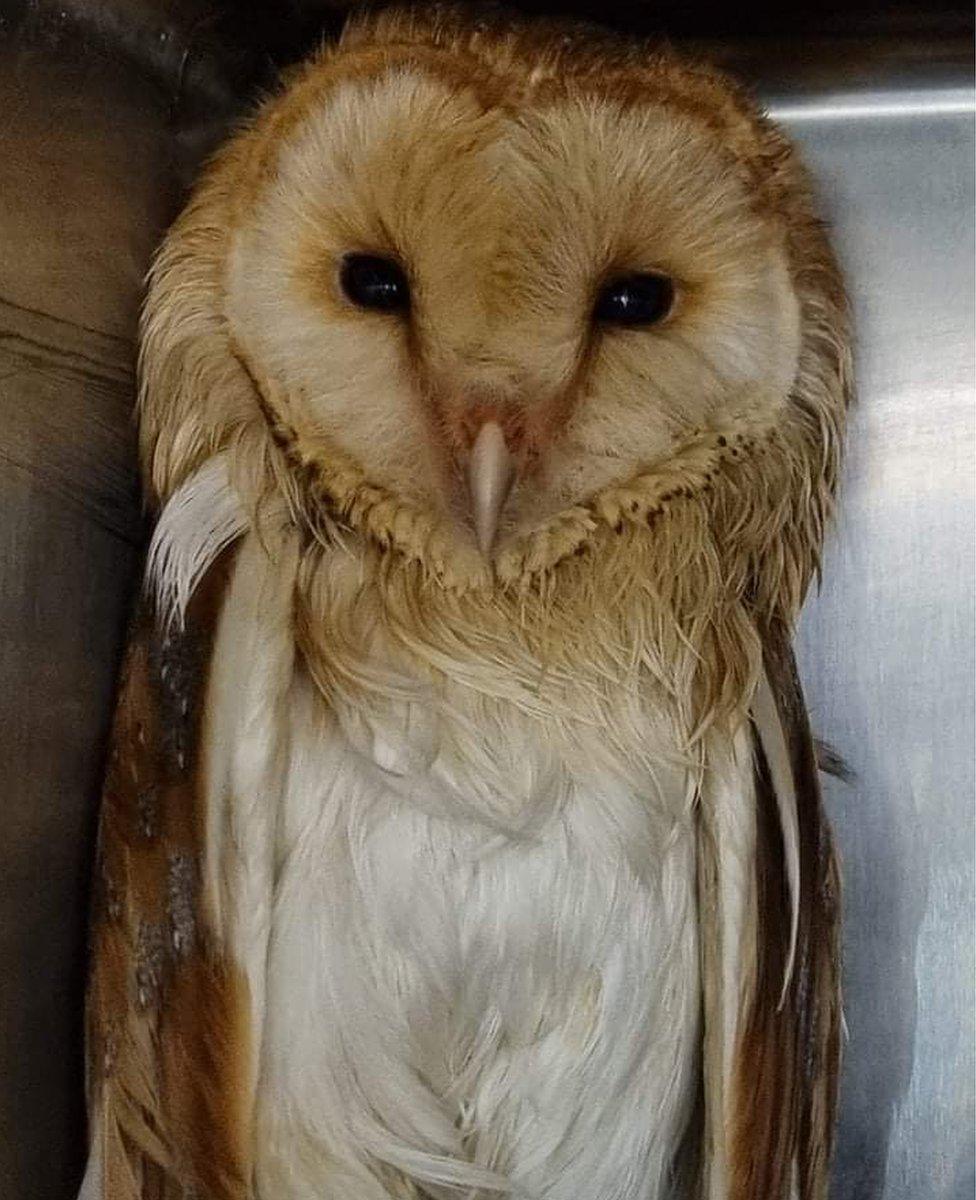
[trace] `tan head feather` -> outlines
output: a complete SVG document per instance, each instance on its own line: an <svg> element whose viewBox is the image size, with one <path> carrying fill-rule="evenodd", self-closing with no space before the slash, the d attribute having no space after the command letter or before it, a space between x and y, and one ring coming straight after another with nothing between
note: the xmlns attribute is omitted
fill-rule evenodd
<svg viewBox="0 0 976 1200"><path fill-rule="evenodd" d="M781 617L791 623L817 565L833 492L850 379L846 309L838 272L811 201L808 180L786 140L735 86L717 73L662 53L545 28L472 27L460 19L392 14L358 24L301 70L218 156L156 259L145 316L142 367L142 451L150 492L161 500L217 449L233 447L245 502L256 507L268 491L285 491L297 521L315 531L340 529L387 555L400 556L447 590L549 595L590 575L604 589L639 560L658 582L656 598L672 617L676 636L702 664L703 715L756 665L735 629ZM487 420L503 428L518 469L489 562L480 554L464 491L469 448ZM674 282L674 306L653 329L612 328L593 322L594 300L607 280L632 271L664 273ZM407 315L361 311L341 293L340 266L350 251L385 256L401 264L412 291Z"/></svg>

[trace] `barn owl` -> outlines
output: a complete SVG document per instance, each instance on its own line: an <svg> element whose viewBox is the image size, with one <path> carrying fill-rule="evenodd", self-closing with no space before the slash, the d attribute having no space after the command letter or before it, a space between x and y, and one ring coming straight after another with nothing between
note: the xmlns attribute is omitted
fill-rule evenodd
<svg viewBox="0 0 976 1200"><path fill-rule="evenodd" d="M786 139L728 79L671 55L578 31L428 12L363 17L292 75L215 157L159 252L150 279L141 350L140 453L157 520L122 681L100 824L88 1013L90 1151L85 1200L781 1200L825 1197L838 1056L837 879L790 638L832 507L849 385L849 341L842 285L801 166Z"/></svg>

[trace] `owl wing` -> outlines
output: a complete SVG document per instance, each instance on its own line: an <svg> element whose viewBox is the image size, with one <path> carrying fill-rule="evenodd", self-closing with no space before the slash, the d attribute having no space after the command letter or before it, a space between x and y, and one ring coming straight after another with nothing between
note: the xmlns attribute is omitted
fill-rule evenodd
<svg viewBox="0 0 976 1200"><path fill-rule="evenodd" d="M246 1131L249 1118L245 1080L250 1055L245 981L218 948L202 898L200 872L204 824L204 762L200 751L205 693L216 626L233 557L231 549L211 566L179 625L158 616L153 601L145 600L135 621L124 665L100 818L92 920L92 962L87 1003L87 1054L91 1152L83 1200L188 1200L192 1195L217 1200L244 1200L250 1175Z"/></svg>
<svg viewBox="0 0 976 1200"><path fill-rule="evenodd" d="M710 1200L822 1200L826 1197L840 1058L839 880L829 827L823 809L815 750L788 632L779 624L764 633L763 673L747 727L738 738L735 760L703 794L700 860L705 1030L705 1196Z"/></svg>

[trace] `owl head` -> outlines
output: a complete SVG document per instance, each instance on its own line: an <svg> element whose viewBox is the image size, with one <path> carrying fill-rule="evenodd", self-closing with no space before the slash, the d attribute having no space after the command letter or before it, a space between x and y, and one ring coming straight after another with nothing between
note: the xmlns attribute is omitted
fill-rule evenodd
<svg viewBox="0 0 976 1200"><path fill-rule="evenodd" d="M142 450L151 493L163 499L207 457L226 447L257 447L259 486L280 489L304 521L336 523L390 554L417 562L447 586L509 587L542 577L557 581L561 563L666 539L683 512L722 555L736 547L738 587L793 612L815 566L833 483L848 380L846 321L839 277L811 203L806 177L785 139L728 79L668 54L556 27L495 25L442 14L388 14L360 22L294 74L214 160L156 260L145 317L142 374Z"/></svg>

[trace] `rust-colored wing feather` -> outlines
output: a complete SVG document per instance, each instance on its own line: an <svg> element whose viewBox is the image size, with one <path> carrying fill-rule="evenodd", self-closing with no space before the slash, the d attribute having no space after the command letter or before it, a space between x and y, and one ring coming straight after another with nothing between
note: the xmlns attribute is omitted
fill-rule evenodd
<svg viewBox="0 0 976 1200"><path fill-rule="evenodd" d="M86 1186L100 1200L168 1200L194 1196L217 1200L241 1200L249 1191L247 1108L242 1085L248 1057L244 980L222 957L210 930L200 884L203 823L204 765L199 751L212 640L228 574L229 553L213 567L196 594L181 628L164 628L147 599L139 608L124 666L101 814L92 931L92 963L87 1010L89 1093L94 1163Z"/></svg>

